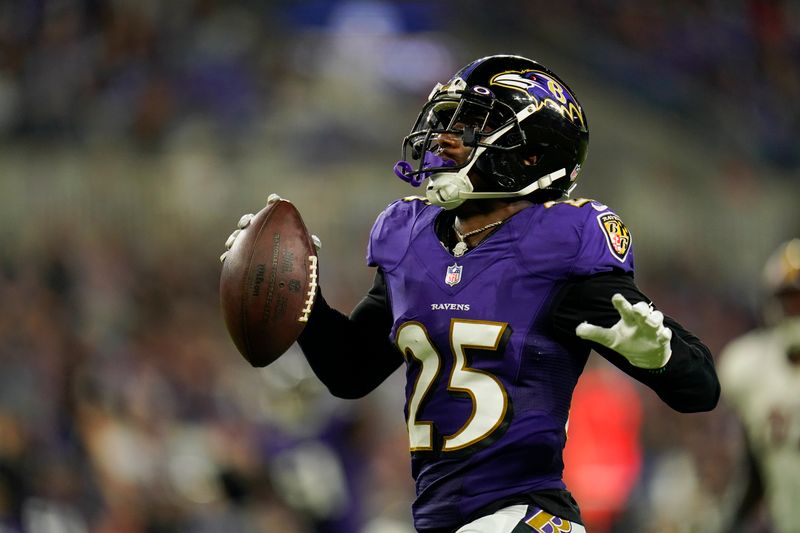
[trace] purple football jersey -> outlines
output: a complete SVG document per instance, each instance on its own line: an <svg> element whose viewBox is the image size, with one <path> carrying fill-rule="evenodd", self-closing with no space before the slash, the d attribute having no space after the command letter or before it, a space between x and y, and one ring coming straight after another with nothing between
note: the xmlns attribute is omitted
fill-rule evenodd
<svg viewBox="0 0 800 533"><path fill-rule="evenodd" d="M572 353L547 334L546 304L561 284L568 279L617 269L633 272L633 255L630 234L619 218L605 206L585 199L534 205L516 214L480 244L457 259L442 245L434 231L434 220L442 209L417 198L393 202L378 218L371 233L367 261L383 270L394 321L391 337L406 358L406 416L417 497L412 508L417 529L459 525L474 512L494 501L537 490L565 488L562 478L566 425L572 393L589 352Z"/></svg>

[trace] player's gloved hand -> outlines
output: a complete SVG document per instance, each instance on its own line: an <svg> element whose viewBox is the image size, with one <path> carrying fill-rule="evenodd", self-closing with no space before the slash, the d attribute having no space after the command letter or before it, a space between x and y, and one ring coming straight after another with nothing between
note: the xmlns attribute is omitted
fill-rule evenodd
<svg viewBox="0 0 800 533"><path fill-rule="evenodd" d="M232 232L225 243L225 250L220 257L220 261L223 262L241 232L248 226L255 215L253 213L249 213L242 216L237 224L237 229ZM318 253L322 246L321 241L316 235L312 235L311 238ZM268 196L266 205L283 199L278 195L273 193Z"/></svg>
<svg viewBox="0 0 800 533"><path fill-rule="evenodd" d="M631 305L622 294L613 294L612 303L619 313L621 318L612 328L605 328L584 322L575 327L577 336L610 348L623 356L634 366L647 369L658 369L666 365L672 353L670 343L673 332L663 324L664 315L644 301Z"/></svg>
<svg viewBox="0 0 800 533"><path fill-rule="evenodd" d="M225 243L225 250L220 257L220 261L224 262L229 252L242 230L246 228L250 223L255 214L249 213L242 216L237 224L237 229L232 232L228 238Z"/></svg>

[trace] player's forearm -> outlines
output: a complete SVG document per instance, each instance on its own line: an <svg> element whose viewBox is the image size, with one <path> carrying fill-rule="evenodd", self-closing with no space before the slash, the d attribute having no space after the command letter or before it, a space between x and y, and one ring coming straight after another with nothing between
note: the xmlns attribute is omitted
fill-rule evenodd
<svg viewBox="0 0 800 533"><path fill-rule="evenodd" d="M594 342L587 344L626 373L653 389L664 402L678 412L696 412L712 410L716 405L720 394L720 387L710 351L702 342L670 317L664 316L664 324L672 330L671 348L673 353L665 367L655 370L634 367L625 357L611 349ZM624 275L605 274L581 280L576 280L566 284L554 299L551 314L556 335L566 342L572 343L578 340L574 333L577 325L585 321L605 327L612 327L620 317L611 302L613 294L620 293L632 302L650 301L635 284L632 277Z"/></svg>
<svg viewBox="0 0 800 533"><path fill-rule="evenodd" d="M633 377L653 389L664 402L676 411L686 413L709 411L717 405L720 394L720 387L710 350L698 339L670 317L665 317L665 324L674 332L671 343L672 355L666 366L657 370L638 369L617 360L612 361ZM611 359L608 354L604 354L607 358Z"/></svg>
<svg viewBox="0 0 800 533"><path fill-rule="evenodd" d="M306 326L298 341L312 369L334 396L350 399L360 398L372 391L400 366L402 358L388 338L388 330L378 324L370 322L370 315L363 312L363 302L360 306L361 313L352 318L330 307L319 292Z"/></svg>

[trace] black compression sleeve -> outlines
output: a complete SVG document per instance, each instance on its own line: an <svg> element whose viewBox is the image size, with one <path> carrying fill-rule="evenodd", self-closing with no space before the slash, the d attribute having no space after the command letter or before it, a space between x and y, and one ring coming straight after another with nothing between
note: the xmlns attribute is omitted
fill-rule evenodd
<svg viewBox="0 0 800 533"><path fill-rule="evenodd" d="M360 398L372 391L400 366L403 361L401 354L389 340L392 318L386 295L386 289L382 274L379 270L369 292L356 307L349 317L329 306L319 291L307 324L298 342L313 371L335 396L343 398Z"/></svg>
<svg viewBox="0 0 800 533"><path fill-rule="evenodd" d="M712 410L716 405L720 394L720 387L710 351L701 341L673 319L665 315L664 324L672 330L673 335L671 343L672 355L666 366L657 370L648 370L635 367L617 352L596 343L589 343L593 349L629 375L653 389L664 402L679 412L695 412ZM640 301L652 302L640 290L629 275L615 273L596 276L568 282L554 298L551 311L552 324L559 339L568 344L587 342L575 336L575 327L583 321L607 328L612 326L621 318L611 302L613 294L620 293L633 304Z"/></svg>

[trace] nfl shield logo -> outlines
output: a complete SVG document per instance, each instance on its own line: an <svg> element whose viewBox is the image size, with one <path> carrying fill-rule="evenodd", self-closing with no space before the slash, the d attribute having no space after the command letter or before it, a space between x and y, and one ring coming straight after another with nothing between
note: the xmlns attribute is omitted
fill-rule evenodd
<svg viewBox="0 0 800 533"><path fill-rule="evenodd" d="M457 284L461 281L461 277L463 266L460 266L455 263L451 266L448 265L445 279L445 283L450 286L453 286Z"/></svg>

